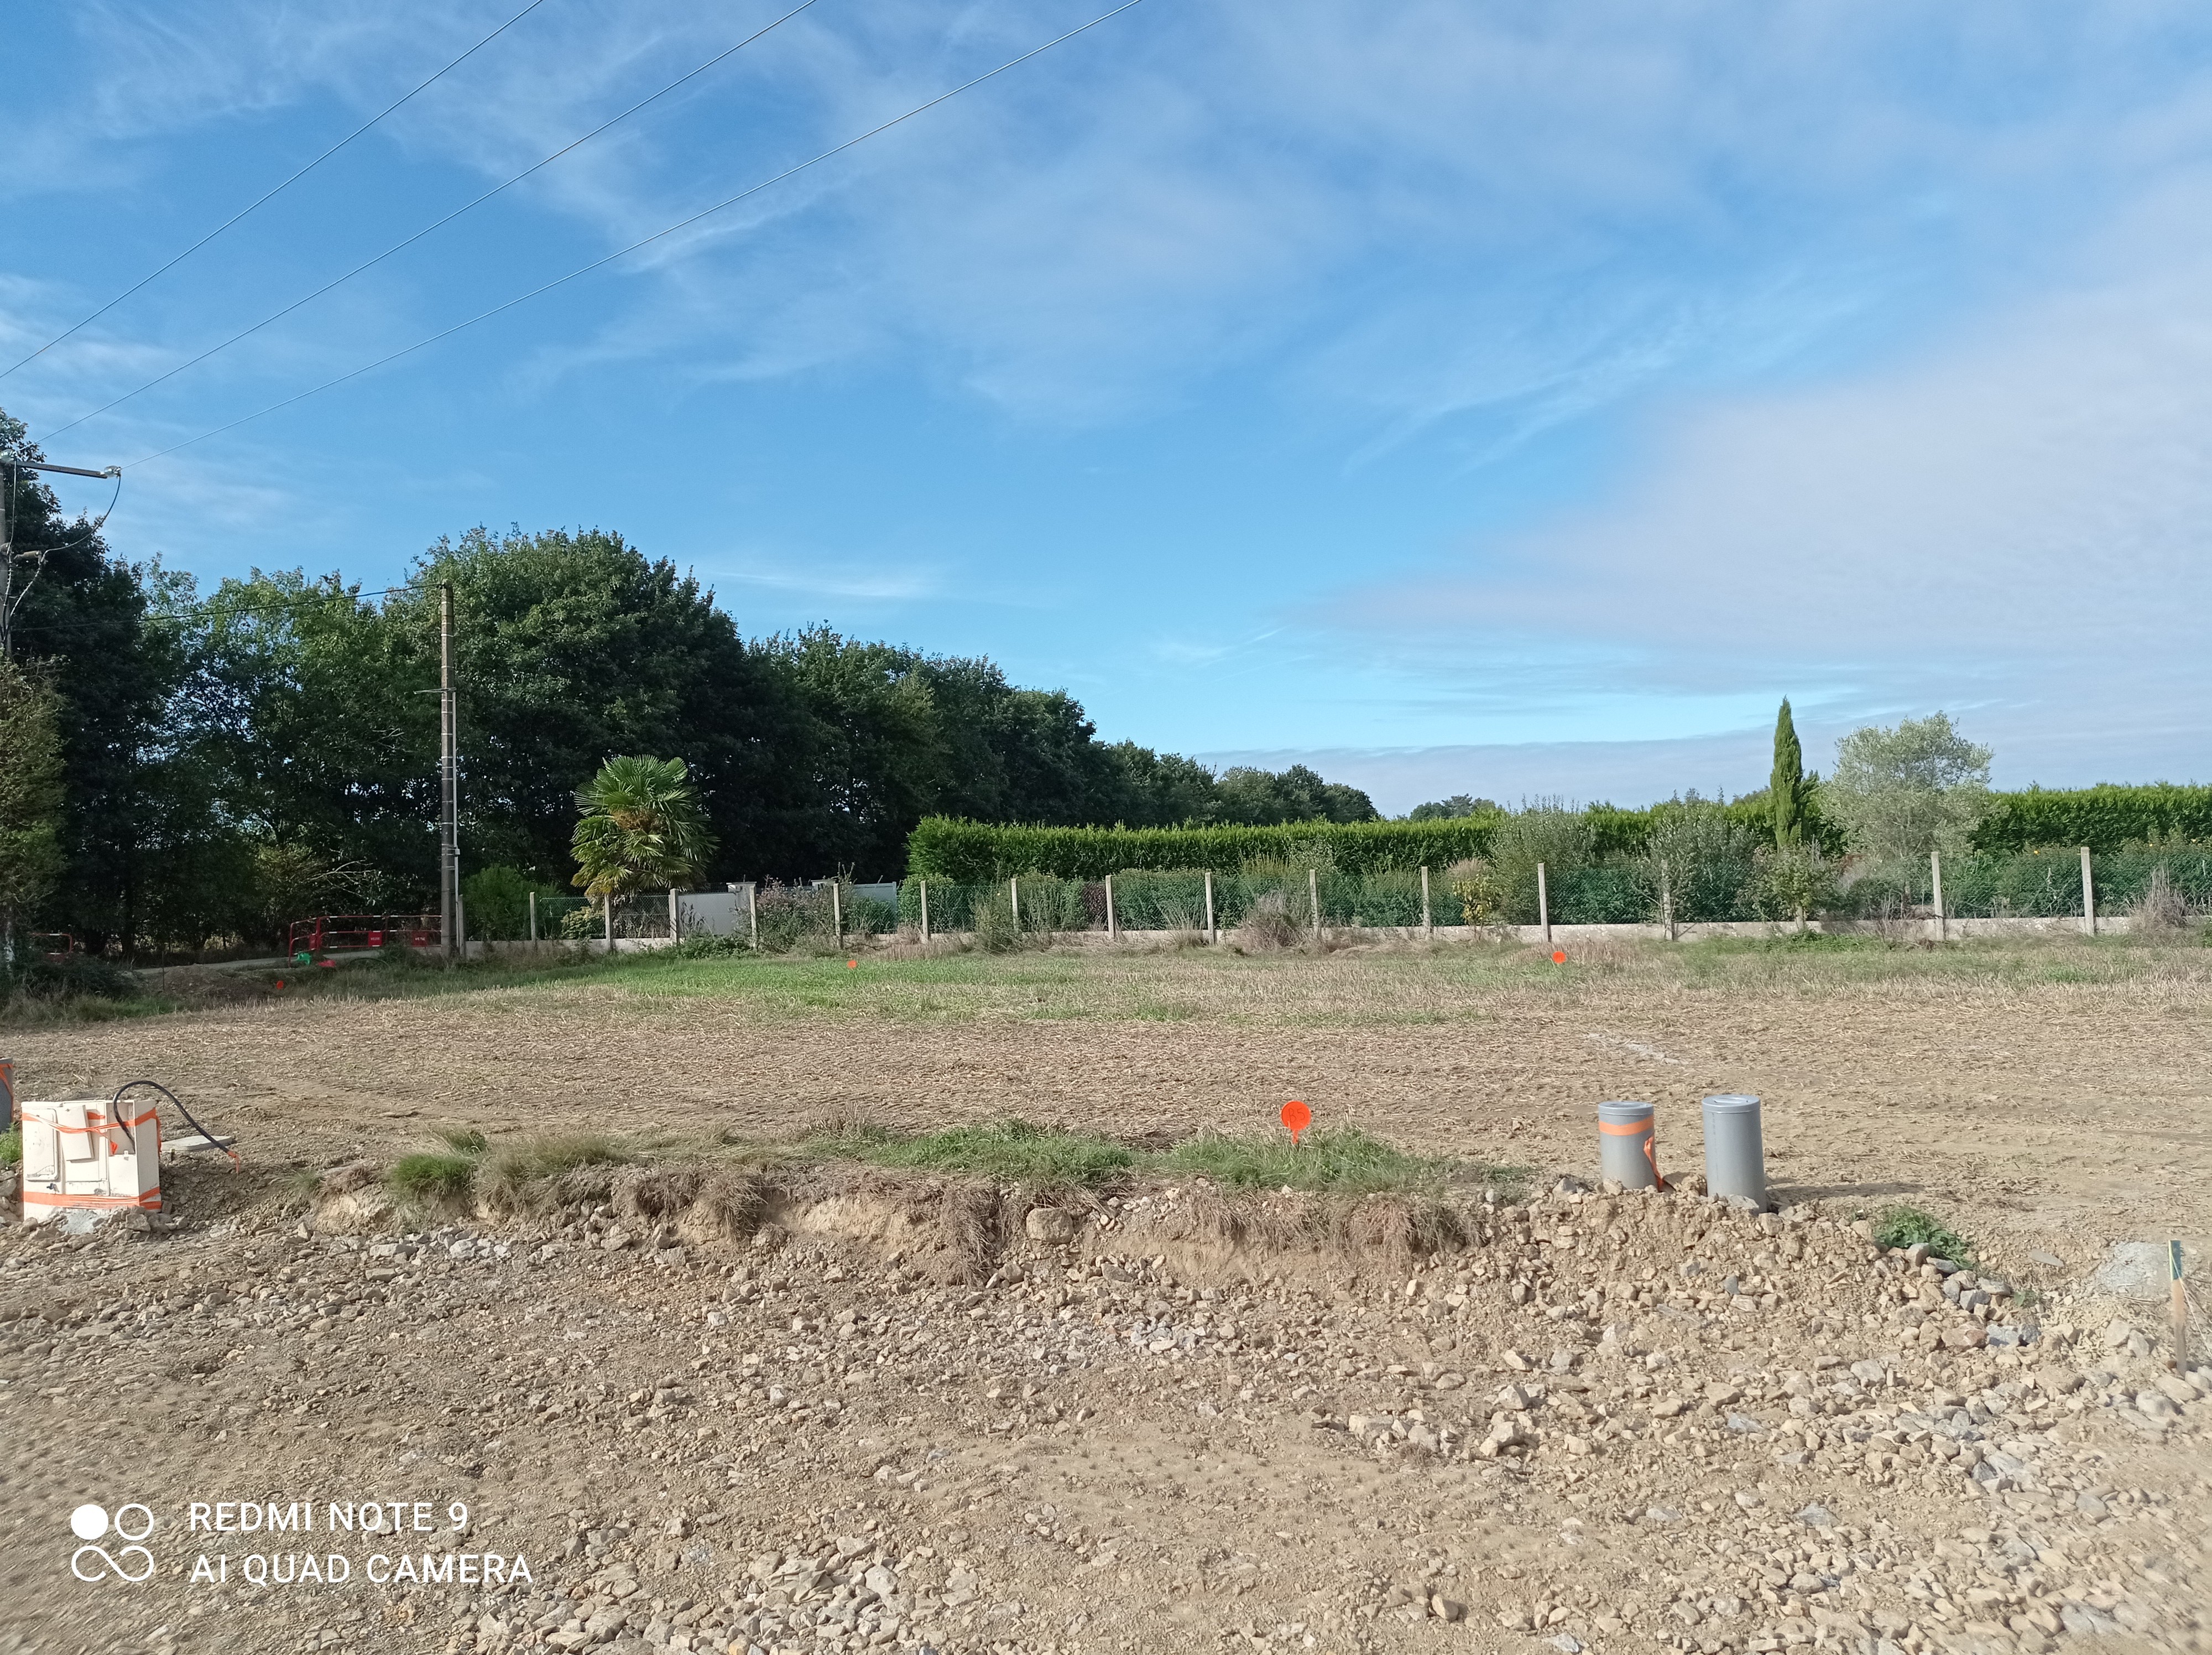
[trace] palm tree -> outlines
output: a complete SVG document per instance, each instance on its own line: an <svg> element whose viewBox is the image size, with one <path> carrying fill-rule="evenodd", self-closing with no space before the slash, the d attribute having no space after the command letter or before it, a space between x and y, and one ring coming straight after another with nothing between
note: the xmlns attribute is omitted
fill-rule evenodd
<svg viewBox="0 0 2212 1655"><path fill-rule="evenodd" d="M674 886L696 873L715 849L682 758L611 758L576 796L583 813L572 837L572 851L580 865L571 881L605 904L611 934L611 898L655 885Z"/></svg>

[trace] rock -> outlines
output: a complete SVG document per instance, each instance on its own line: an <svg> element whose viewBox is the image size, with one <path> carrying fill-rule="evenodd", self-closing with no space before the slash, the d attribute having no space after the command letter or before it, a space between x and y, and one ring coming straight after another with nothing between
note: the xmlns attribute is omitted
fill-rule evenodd
<svg viewBox="0 0 2212 1655"><path fill-rule="evenodd" d="M1497 1617L1501 1628L1510 1631L1526 1631L1530 1629L1531 1622L1529 1612L1526 1608L1516 1605L1508 1605L1500 1609Z"/></svg>
<svg viewBox="0 0 2212 1655"><path fill-rule="evenodd" d="M1741 1434L1751 1434L1759 1433L1764 1428L1759 1421L1752 1416L1737 1412L1730 1412L1726 1418L1726 1427L1729 1431Z"/></svg>
<svg viewBox="0 0 2212 1655"><path fill-rule="evenodd" d="M1580 1640L1570 1634L1562 1633L1548 1640L1551 1646L1561 1652L1563 1655L1579 1655L1583 1647Z"/></svg>
<svg viewBox="0 0 2212 1655"><path fill-rule="evenodd" d="M2101 1518L2108 1514L2108 1508L2103 1500L2091 1492L2084 1491L2076 1494L2075 1504L2075 1511L2092 1518Z"/></svg>
<svg viewBox="0 0 2212 1655"><path fill-rule="evenodd" d="M1740 1508L1747 1512L1758 1509L1763 1503L1763 1497L1754 1490L1745 1489L1735 1492L1735 1500Z"/></svg>
<svg viewBox="0 0 2212 1655"><path fill-rule="evenodd" d="M2169 1295L2167 1248L2157 1243L2136 1241L2113 1243L2104 1261L2087 1280L2090 1288L2130 1300L2160 1300Z"/></svg>
<svg viewBox="0 0 2212 1655"><path fill-rule="evenodd" d="M1818 1503L1810 1503L1796 1513L1798 1520L1817 1529L1826 1529L1833 1525L1834 1519L1828 1508Z"/></svg>
<svg viewBox="0 0 2212 1655"><path fill-rule="evenodd" d="M2054 1254L2045 1251L2032 1251L2027 1256L2029 1262L2040 1267L2047 1269L2062 1269L2064 1262Z"/></svg>
<svg viewBox="0 0 2212 1655"><path fill-rule="evenodd" d="M1510 1370L1518 1372L1527 1372L1532 1370L1533 1365L1528 1357L1516 1350L1508 1349L1501 1354L1501 1360Z"/></svg>
<svg viewBox="0 0 2212 1655"><path fill-rule="evenodd" d="M1030 1208L1024 1220L1024 1231L1030 1239L1044 1244L1054 1245L1064 1244L1073 1240L1077 1232L1077 1221L1074 1216L1063 1209L1051 1207L1037 1207Z"/></svg>
<svg viewBox="0 0 2212 1655"><path fill-rule="evenodd" d="M1465 1620L1468 1606L1462 1602L1438 1595L1431 1597L1430 1606L1434 1614L1447 1622L1456 1624Z"/></svg>
<svg viewBox="0 0 2212 1655"><path fill-rule="evenodd" d="M1524 1411L1529 1407L1532 1399L1525 1390L1518 1384L1509 1384L1498 1392L1495 1400L1495 1407L1510 1411Z"/></svg>

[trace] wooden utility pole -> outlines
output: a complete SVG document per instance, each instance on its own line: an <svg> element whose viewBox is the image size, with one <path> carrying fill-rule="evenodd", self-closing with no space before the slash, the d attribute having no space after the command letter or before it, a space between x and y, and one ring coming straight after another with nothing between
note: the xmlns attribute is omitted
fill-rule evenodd
<svg viewBox="0 0 2212 1655"><path fill-rule="evenodd" d="M441 746L440 775L440 892L442 952L446 964L451 968L458 959L459 879L457 711L453 667L454 614L453 582L441 583Z"/></svg>

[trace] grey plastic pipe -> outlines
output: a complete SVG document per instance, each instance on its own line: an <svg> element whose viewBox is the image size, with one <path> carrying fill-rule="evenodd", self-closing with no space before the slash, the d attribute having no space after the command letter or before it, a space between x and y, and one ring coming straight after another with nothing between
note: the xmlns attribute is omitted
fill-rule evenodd
<svg viewBox="0 0 2212 1655"><path fill-rule="evenodd" d="M1654 1147L1655 1107L1647 1102L1607 1101L1598 1104L1601 1176L1630 1190L1661 1188L1663 1183L1657 1171Z"/></svg>
<svg viewBox="0 0 2212 1655"><path fill-rule="evenodd" d="M1748 1198L1763 1210L1768 1204L1759 1097L1746 1094L1715 1094L1703 1098L1703 1118L1708 1194L1716 1196Z"/></svg>

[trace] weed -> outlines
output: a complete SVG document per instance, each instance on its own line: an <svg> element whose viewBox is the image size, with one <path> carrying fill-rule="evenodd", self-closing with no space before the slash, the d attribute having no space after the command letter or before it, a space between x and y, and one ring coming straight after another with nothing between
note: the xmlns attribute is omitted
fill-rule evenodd
<svg viewBox="0 0 2212 1655"><path fill-rule="evenodd" d="M387 1185L398 1200L419 1207L431 1207L462 1200L471 1191L479 1163L475 1156L447 1152L425 1151L404 1156L393 1165L386 1177Z"/></svg>
<svg viewBox="0 0 2212 1655"><path fill-rule="evenodd" d="M484 1134L476 1129L448 1127L434 1129L432 1135L457 1154L474 1157L482 1155L488 1149L488 1141Z"/></svg>
<svg viewBox="0 0 2212 1655"><path fill-rule="evenodd" d="M1160 1153L1152 1162L1163 1170L1203 1175L1228 1186L1241 1188L1288 1188L1343 1194L1364 1194L1427 1189L1440 1185L1455 1169L1451 1163L1413 1157L1354 1128L1309 1133L1297 1147L1280 1135L1247 1137L1213 1134L1201 1135Z"/></svg>
<svg viewBox="0 0 2212 1655"><path fill-rule="evenodd" d="M14 1165L21 1161L21 1129L20 1126L11 1126L3 1133L0 1133L0 1165Z"/></svg>
<svg viewBox="0 0 2212 1655"><path fill-rule="evenodd" d="M1105 1139L1040 1127L1016 1119L993 1124L954 1128L913 1137L901 1137L878 1128L848 1129L837 1135L817 1140L811 1147L826 1155L861 1160L881 1165L964 1173L1039 1186L1099 1184L1130 1169L1138 1158L1128 1147Z"/></svg>
<svg viewBox="0 0 2212 1655"><path fill-rule="evenodd" d="M1886 1249L1927 1244L1933 1255L1963 1263L1972 1262L1974 1244L1944 1225L1939 1219L1922 1208L1899 1203L1884 1208L1875 1216L1873 1238L1877 1244Z"/></svg>

